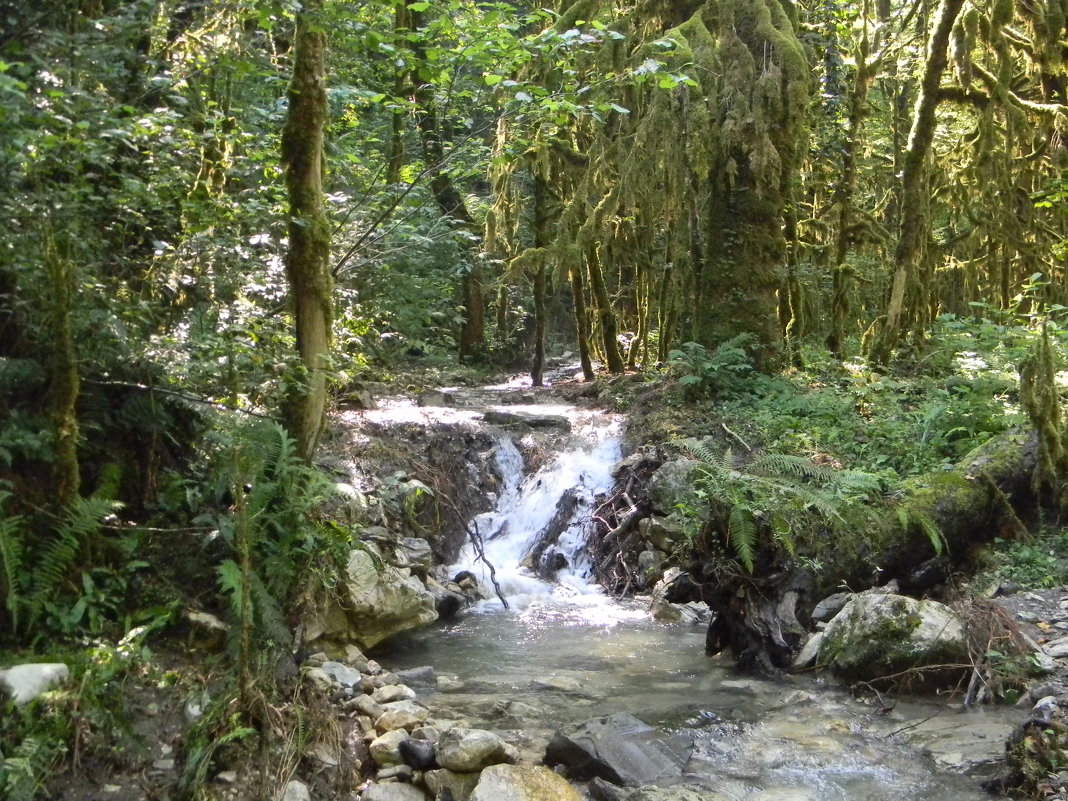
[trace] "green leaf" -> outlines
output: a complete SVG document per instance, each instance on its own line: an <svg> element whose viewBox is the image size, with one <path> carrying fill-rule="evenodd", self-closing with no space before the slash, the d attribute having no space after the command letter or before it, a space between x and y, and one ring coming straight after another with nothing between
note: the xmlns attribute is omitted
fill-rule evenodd
<svg viewBox="0 0 1068 801"><path fill-rule="evenodd" d="M609 103L610 107L615 111L622 114L629 114L630 110L614 103Z"/></svg>
<svg viewBox="0 0 1068 801"><path fill-rule="evenodd" d="M407 5L409 10L417 12L421 12L425 11L429 8L430 4L429 2L414 2Z"/></svg>
<svg viewBox="0 0 1068 801"><path fill-rule="evenodd" d="M494 86L498 84L503 80L503 76L492 74L488 74L483 77L484 81L487 86Z"/></svg>

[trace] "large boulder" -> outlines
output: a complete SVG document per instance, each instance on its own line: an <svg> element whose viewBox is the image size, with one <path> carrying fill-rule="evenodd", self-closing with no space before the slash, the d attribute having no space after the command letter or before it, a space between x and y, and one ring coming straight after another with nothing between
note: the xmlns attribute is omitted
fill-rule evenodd
<svg viewBox="0 0 1068 801"><path fill-rule="evenodd" d="M892 678L894 682L920 686L956 681L969 661L967 641L960 619L945 605L932 601L921 601L903 595L868 593L854 596L828 624L820 643L816 664L829 668L844 680L872 682Z"/></svg>
<svg viewBox="0 0 1068 801"><path fill-rule="evenodd" d="M618 713L585 722L569 733L557 732L548 744L544 761L549 766L564 765L572 779L583 781L598 777L618 785L639 786L679 777L693 750L693 740L689 737L670 737L663 735L629 713Z"/></svg>
<svg viewBox="0 0 1068 801"><path fill-rule="evenodd" d="M547 768L539 766L494 765L483 770L476 786L470 797L470 801L582 801L582 797L566 780Z"/></svg>
<svg viewBox="0 0 1068 801"><path fill-rule="evenodd" d="M694 498L693 481L700 462L687 458L677 458L661 465L651 476L648 483L648 495L654 509L666 515L676 510L680 503L692 503Z"/></svg>
<svg viewBox="0 0 1068 801"><path fill-rule="evenodd" d="M352 550L335 597L328 599L319 610L305 625L304 637L307 642L321 640L333 644L354 643L364 650L399 632L424 625L437 619L434 596L409 567L398 568L385 562L377 545L365 542L361 548Z"/></svg>

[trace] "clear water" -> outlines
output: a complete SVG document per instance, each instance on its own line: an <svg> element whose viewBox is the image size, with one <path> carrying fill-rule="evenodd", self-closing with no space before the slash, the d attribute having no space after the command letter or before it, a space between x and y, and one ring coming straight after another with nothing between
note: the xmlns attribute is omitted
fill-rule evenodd
<svg viewBox="0 0 1068 801"><path fill-rule="evenodd" d="M506 611L498 600L484 601L459 620L396 638L374 655L394 670L432 664L441 678L439 690L422 696L437 718L497 730L518 746L525 761L538 762L553 731L595 717L625 710L668 734L694 736L696 747L685 769L685 784L699 788L701 800L882 801L977 801L988 798L975 779L961 775L954 767L996 758L1017 715L1009 711L965 712L948 700L899 701L891 711L881 704L859 702L834 687L812 678L795 677L780 683L734 675L729 662L703 656L704 628L662 625L651 620L640 604L614 602L588 581L589 565L582 552L583 533L600 495L612 487L611 469L620 456L618 421L602 415L581 415L570 409L576 434L569 446L537 473L528 476L515 443L503 438L495 456L503 482L496 509L476 521L511 608ZM570 562L553 583L542 582L518 564L528 546L551 519L560 495L571 488L581 500L558 545ZM488 584L488 570L468 551L455 569L473 569Z"/></svg>

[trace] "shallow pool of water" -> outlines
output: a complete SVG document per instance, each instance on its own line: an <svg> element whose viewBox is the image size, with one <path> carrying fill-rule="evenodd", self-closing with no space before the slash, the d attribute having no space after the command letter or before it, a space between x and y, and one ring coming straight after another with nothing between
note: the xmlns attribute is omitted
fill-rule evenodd
<svg viewBox="0 0 1068 801"><path fill-rule="evenodd" d="M957 769L995 758L1017 715L1011 710L965 711L949 700L897 700L896 704L860 701L822 680L796 676L777 683L735 674L729 662L704 656L702 627L667 626L651 621L640 607L584 596L579 604L550 598L511 612L491 603L455 622L399 637L374 655L393 670L432 664L441 678L441 690L422 696L437 717L500 731L519 745L525 761L539 761L549 737L557 729L614 712L629 712L665 733L695 737L695 749L685 768L685 783L706 788L710 798L870 801L927 801L934 794L941 801L977 801L990 797L979 788L978 779L960 774Z"/></svg>

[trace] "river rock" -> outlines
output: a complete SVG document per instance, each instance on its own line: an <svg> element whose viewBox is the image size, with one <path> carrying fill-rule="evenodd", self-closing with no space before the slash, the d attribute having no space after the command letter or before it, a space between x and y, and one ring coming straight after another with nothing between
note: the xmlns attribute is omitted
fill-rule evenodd
<svg viewBox="0 0 1068 801"><path fill-rule="evenodd" d="M469 772L465 773L457 772L446 769L428 770L424 775L424 782L427 788L435 798L439 797L444 789L448 791L456 801L469 801L471 795L480 778L479 773Z"/></svg>
<svg viewBox="0 0 1068 801"><path fill-rule="evenodd" d="M544 761L549 766L565 765L572 779L583 781L598 776L615 784L629 786L640 786L680 776L682 769L694 749L691 737L666 737L629 713L618 713L585 722L569 733L556 732L548 744Z"/></svg>
<svg viewBox="0 0 1068 801"><path fill-rule="evenodd" d="M399 729L411 730L428 720L429 714L428 709L410 700L403 700L394 702L383 704L383 714L375 720L375 729L382 733Z"/></svg>
<svg viewBox="0 0 1068 801"><path fill-rule="evenodd" d="M351 688L360 686L362 675L359 671L339 662L333 661L326 661L321 666L321 670L325 672L329 677L343 686Z"/></svg>
<svg viewBox="0 0 1068 801"><path fill-rule="evenodd" d="M387 563L374 543L363 543L361 548L351 551L336 598L332 596L323 602L321 608L304 623L303 635L308 643L320 640L337 643L353 643L364 650L399 632L424 625L438 619L433 596L409 568L399 568Z"/></svg>
<svg viewBox="0 0 1068 801"><path fill-rule="evenodd" d="M16 705L22 705L36 699L53 685L67 680L69 676L69 667L63 663L27 663L4 670L0 670L0 689L13 700Z"/></svg>
<svg viewBox="0 0 1068 801"><path fill-rule="evenodd" d="M824 632L816 632L808 639L795 659L792 666L794 670L805 670L815 665L818 657L820 648L824 637Z"/></svg>
<svg viewBox="0 0 1068 801"><path fill-rule="evenodd" d="M411 784L396 782L375 783L368 786L360 797L364 801L427 801L427 797L423 790Z"/></svg>
<svg viewBox="0 0 1068 801"><path fill-rule="evenodd" d="M321 668L317 667L313 667L306 669L303 673L303 682L317 692L330 692L333 688L333 680L329 674Z"/></svg>
<svg viewBox="0 0 1068 801"><path fill-rule="evenodd" d="M642 539L666 554L672 554L687 538L687 534L682 524L670 517L652 515L639 521L638 526L638 532Z"/></svg>
<svg viewBox="0 0 1068 801"><path fill-rule="evenodd" d="M392 765L404 764L400 751L400 743L408 738L408 733L401 729L384 733L372 741L369 746L369 752L371 757L377 765L381 767Z"/></svg>
<svg viewBox="0 0 1068 801"><path fill-rule="evenodd" d="M383 705L394 702L414 699L416 695L415 691L403 684L388 684L377 687L372 693L371 696L373 700Z"/></svg>
<svg viewBox="0 0 1068 801"><path fill-rule="evenodd" d="M400 755L405 764L417 770L425 771L436 767L436 750L434 744L424 740L410 738L401 742L399 748Z"/></svg>
<svg viewBox="0 0 1068 801"><path fill-rule="evenodd" d="M407 686L417 690L432 690L436 689L437 683L437 678L435 670L432 666L423 666L404 670L399 670L396 674L400 682Z"/></svg>
<svg viewBox="0 0 1068 801"><path fill-rule="evenodd" d="M948 607L933 601L920 601L900 594L865 594L855 595L827 626L818 653L817 664L830 667L838 676L850 681L873 681L916 668L969 664L969 654L963 627L959 619ZM926 676L928 684L946 680L947 675Z"/></svg>
<svg viewBox="0 0 1068 801"><path fill-rule="evenodd" d="M482 415L485 422L497 425L514 426L518 425L539 428L558 428L568 432L572 425L566 416L561 415L543 414L518 410L488 410Z"/></svg>
<svg viewBox="0 0 1068 801"><path fill-rule="evenodd" d="M854 593L844 592L835 593L825 598L818 603L813 610L810 616L813 622L827 622L837 615L854 596Z"/></svg>
<svg viewBox="0 0 1068 801"><path fill-rule="evenodd" d="M514 760L516 754L498 735L485 730L454 727L442 733L437 746L439 764L444 768L458 772L468 772L480 770L488 766Z"/></svg>
<svg viewBox="0 0 1068 801"><path fill-rule="evenodd" d="M547 768L539 766L494 765L483 770L476 786L470 797L470 801L582 801L582 796L563 778Z"/></svg>

